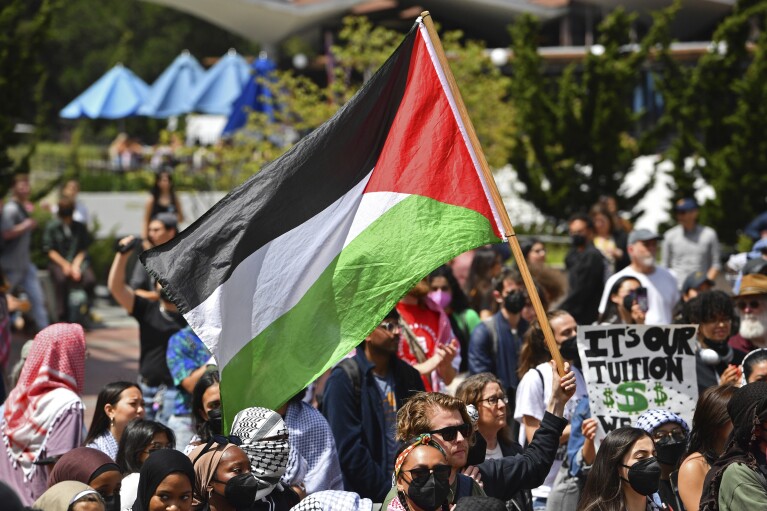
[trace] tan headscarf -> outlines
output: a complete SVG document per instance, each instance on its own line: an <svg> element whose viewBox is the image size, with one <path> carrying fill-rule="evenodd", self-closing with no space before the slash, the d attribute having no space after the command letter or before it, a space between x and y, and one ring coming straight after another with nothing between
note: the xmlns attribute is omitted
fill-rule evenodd
<svg viewBox="0 0 767 511"><path fill-rule="evenodd" d="M66 511L74 501L89 494L100 495L94 489L87 485L78 481L64 481L51 486L34 504L34 508L49 511Z"/></svg>
<svg viewBox="0 0 767 511"><path fill-rule="evenodd" d="M215 476L216 470L224 453L230 448L236 445L232 443L228 443L223 445L214 442L207 452L197 459L199 455L207 445L204 444L199 446L189 453L189 458L193 461L194 465L195 479L194 483L192 507L196 510L208 501L208 487Z"/></svg>

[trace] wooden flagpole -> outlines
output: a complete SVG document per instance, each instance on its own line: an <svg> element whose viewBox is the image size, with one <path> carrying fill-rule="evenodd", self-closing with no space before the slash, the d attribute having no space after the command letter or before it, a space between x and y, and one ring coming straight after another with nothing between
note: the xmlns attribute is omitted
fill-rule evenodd
<svg viewBox="0 0 767 511"><path fill-rule="evenodd" d="M460 116L465 126L471 144L478 159L493 201L500 215L507 239L512 252L515 258L539 322L542 328L546 344L556 364L560 376L564 376L564 364L539 296L521 249L520 245L490 169L485 157L454 77L452 73L445 53L429 12L424 10L421 15L425 27L428 33L453 96Z"/></svg>

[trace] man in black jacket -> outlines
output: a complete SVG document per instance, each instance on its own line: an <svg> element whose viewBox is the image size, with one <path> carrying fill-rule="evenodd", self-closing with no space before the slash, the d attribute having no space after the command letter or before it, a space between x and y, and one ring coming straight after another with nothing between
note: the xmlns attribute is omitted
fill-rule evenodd
<svg viewBox="0 0 767 511"><path fill-rule="evenodd" d="M322 404L322 411L327 419L335 439L344 481L344 488L379 503L390 487L396 449L395 435L397 412L411 395L424 389L419 372L396 356L400 339L399 315L395 309L390 312L357 349L355 357L344 360L334 368L326 384Z"/></svg>
<svg viewBox="0 0 767 511"><path fill-rule="evenodd" d="M593 222L589 216L582 214L576 214L571 217L569 223L569 230L572 242L572 246L566 257L566 265L568 276L568 294L560 308L570 313L579 325L590 325L597 320L600 300L606 276L606 261L603 255L594 245L594 229Z"/></svg>
<svg viewBox="0 0 767 511"><path fill-rule="evenodd" d="M469 445L471 424L464 404L455 398L439 393L421 393L410 399L398 414L397 438L404 441L429 431L443 447L447 455L447 461L453 468L450 479L451 487L450 503L456 503L460 497L483 494L482 490L474 481L468 481L465 474L479 475L484 488L484 494L507 501L512 499L520 491L538 487L545 479L551 467L558 449L561 435L567 424L563 416L565 404L575 392L575 375L566 363L566 375L560 378L555 367L553 371L552 394L540 427L536 432L531 443L521 453L498 460L486 460L475 468L466 468ZM384 501L383 510L396 495L396 486L389 493Z"/></svg>

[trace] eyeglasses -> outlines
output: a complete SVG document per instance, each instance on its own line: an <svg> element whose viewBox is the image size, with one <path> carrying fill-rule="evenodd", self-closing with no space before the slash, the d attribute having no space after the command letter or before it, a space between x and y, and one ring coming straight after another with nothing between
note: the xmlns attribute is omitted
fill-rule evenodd
<svg viewBox="0 0 767 511"><path fill-rule="evenodd" d="M422 467L401 471L404 473L409 473L411 478L410 484L414 483L425 482L433 472L435 479L446 481L448 480L451 472L451 468L449 465L441 464L430 468Z"/></svg>
<svg viewBox="0 0 767 511"><path fill-rule="evenodd" d="M142 452L146 454L151 454L154 452L161 450L168 449L172 449L174 445L170 444L152 443L146 448Z"/></svg>
<svg viewBox="0 0 767 511"><path fill-rule="evenodd" d="M737 304L738 309L742 311L746 310L747 307L753 310L760 308L761 304L760 300L752 300L748 301L742 300L744 301L738 301Z"/></svg>
<svg viewBox="0 0 767 511"><path fill-rule="evenodd" d="M459 432L464 438L468 438L472 430L471 424L465 423L458 425L445 427L438 430L435 430L428 432L433 435L436 434L440 434L445 441L450 442L455 441Z"/></svg>
<svg viewBox="0 0 767 511"><path fill-rule="evenodd" d="M242 446L242 441L239 437L232 435L228 436L220 435L213 435L208 441L205 446L193 461L193 465L205 454L210 451L212 446L215 444L222 446L231 443L237 446Z"/></svg>
<svg viewBox="0 0 767 511"><path fill-rule="evenodd" d="M655 431L652 436L656 443L661 442L665 443L666 442L671 441L671 439L678 441L682 441L686 440L687 436L683 429L679 428L674 428L673 430L667 431Z"/></svg>
<svg viewBox="0 0 767 511"><path fill-rule="evenodd" d="M390 333L399 333L401 330L400 324L396 323L387 322L383 322L378 326L381 328L385 330Z"/></svg>
<svg viewBox="0 0 767 511"><path fill-rule="evenodd" d="M492 407L497 406L500 400L505 404L509 404L509 398L505 395L496 395L485 399L481 399L477 402L486 402Z"/></svg>

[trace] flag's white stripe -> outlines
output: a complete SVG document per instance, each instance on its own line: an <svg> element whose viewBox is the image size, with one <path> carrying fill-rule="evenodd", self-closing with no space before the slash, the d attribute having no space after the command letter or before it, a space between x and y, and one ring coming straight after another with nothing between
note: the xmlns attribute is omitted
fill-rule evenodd
<svg viewBox="0 0 767 511"><path fill-rule="evenodd" d="M374 221L410 195L390 192L362 193L370 178L371 172L365 179L330 206L303 224L271 241L241 262L226 282L222 284L203 302L185 316L190 325L215 355L221 367L225 366L243 346L281 316L295 306L341 251ZM221 338L236 342L220 343Z"/></svg>
<svg viewBox="0 0 767 511"><path fill-rule="evenodd" d="M418 19L420 33L424 40L434 67L437 73L444 93L448 100L455 119L462 135L465 145L470 155L487 200L490 205L494 220L503 239L506 240L506 234L494 201L491 195L477 155L471 142L465 125L459 113L455 99L450 88L446 77L426 27L421 18Z"/></svg>

